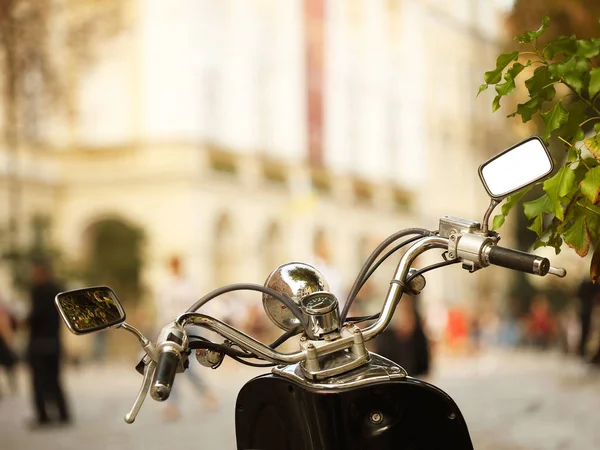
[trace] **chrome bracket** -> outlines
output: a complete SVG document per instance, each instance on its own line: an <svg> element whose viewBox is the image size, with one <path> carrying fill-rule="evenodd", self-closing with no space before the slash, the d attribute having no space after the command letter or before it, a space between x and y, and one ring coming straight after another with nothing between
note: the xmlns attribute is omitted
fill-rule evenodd
<svg viewBox="0 0 600 450"><path fill-rule="evenodd" d="M272 369L272 373L283 377L310 388L320 390L331 391L344 389L386 381L404 379L407 377L407 373L402 367L383 357L374 353L370 353L368 363L361 366L349 373L343 373L324 379L311 380L306 378L300 363L287 366L283 365L279 365Z"/></svg>
<svg viewBox="0 0 600 450"><path fill-rule="evenodd" d="M299 369L304 377L311 380L320 380L345 373L368 363L370 358L369 352L366 349L362 332L358 327L352 325L348 325L342 328L341 335L349 344L336 352L329 352L329 346L324 341L301 339L300 345L305 351L307 356L305 361L299 362Z"/></svg>

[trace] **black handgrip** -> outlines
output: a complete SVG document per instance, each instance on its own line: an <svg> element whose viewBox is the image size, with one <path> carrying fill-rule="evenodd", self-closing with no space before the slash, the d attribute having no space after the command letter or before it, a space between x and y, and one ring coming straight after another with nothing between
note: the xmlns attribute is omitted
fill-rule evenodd
<svg viewBox="0 0 600 450"><path fill-rule="evenodd" d="M163 401L168 399L172 388L180 358L179 354L173 350L163 350L159 356L154 374L151 390L151 396L158 401Z"/></svg>
<svg viewBox="0 0 600 450"><path fill-rule="evenodd" d="M495 246L490 249L488 256L490 264L524 272L543 276L548 273L550 266L550 261L546 258L512 249Z"/></svg>

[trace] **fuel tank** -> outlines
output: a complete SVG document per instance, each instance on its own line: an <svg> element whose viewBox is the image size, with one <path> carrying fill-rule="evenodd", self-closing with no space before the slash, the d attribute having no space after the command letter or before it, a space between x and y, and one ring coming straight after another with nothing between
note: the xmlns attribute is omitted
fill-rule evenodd
<svg viewBox="0 0 600 450"><path fill-rule="evenodd" d="M466 423L457 405L445 392L430 384L408 376L403 370L384 358L372 353L371 364L338 377L319 382L306 381L301 375L297 367L289 366L272 373L254 378L241 389L236 402L236 426L237 446L239 450L371 450L433 450L438 449L469 450L473 448Z"/></svg>

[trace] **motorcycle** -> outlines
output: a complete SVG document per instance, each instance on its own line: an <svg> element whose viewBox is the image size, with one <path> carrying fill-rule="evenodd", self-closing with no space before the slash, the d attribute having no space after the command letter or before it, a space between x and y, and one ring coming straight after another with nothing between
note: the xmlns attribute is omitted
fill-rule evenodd
<svg viewBox="0 0 600 450"><path fill-rule="evenodd" d="M489 229L488 222L493 209L509 195L548 176L553 171L553 161L540 138L532 136L497 155L479 167L479 175L491 201L481 223L450 216L441 217L437 230L410 228L395 233L383 241L371 254L360 271L341 310L323 275L311 265L295 262L279 266L269 276L264 285L242 283L221 287L204 296L162 329L154 342L125 321L126 315L116 295L108 286L97 286L60 293L55 301L64 322L74 334L84 334L112 327L124 329L136 335L145 355L136 368L143 376L142 386L132 407L125 417L126 423L133 423L148 393L157 402L169 398L176 374L187 370L192 351L200 365L216 369L226 356L244 364L272 368L270 373L258 376L245 384L238 395L235 407L237 449L292 450L375 449L473 449L465 418L452 398L434 385L410 376L401 366L368 350L364 344L386 329L403 294L417 295L425 288L424 272L453 264L459 264L470 273L494 265L542 276L549 274L565 277L565 269L552 267L546 258L499 246L500 234ZM226 293L238 290L261 291L265 313L273 323L286 332L269 346L215 318L198 311L208 302ZM371 316L349 317L349 310L361 288L381 263L400 249L404 250L391 281L381 312ZM441 262L419 269L411 266L418 255L433 249L443 250ZM206 328L222 337L224 342L213 342L205 337L194 335L191 326ZM276 350L282 343L299 334L298 349L290 354Z"/></svg>

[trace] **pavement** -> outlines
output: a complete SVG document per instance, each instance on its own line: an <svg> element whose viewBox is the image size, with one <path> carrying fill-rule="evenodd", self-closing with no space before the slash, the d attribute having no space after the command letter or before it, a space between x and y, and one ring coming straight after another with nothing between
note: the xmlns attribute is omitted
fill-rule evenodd
<svg viewBox="0 0 600 450"><path fill-rule="evenodd" d="M123 420L137 393L141 379L132 366L116 363L69 368L63 376L73 412L74 423L67 427L30 431L25 424L32 416L27 377L23 371L20 375L18 392L0 399L0 450L97 450L125 448L150 450L170 448L235 449L234 422L234 405L237 392L247 380L266 370L244 367L228 360L219 370L198 369L206 382L220 399L217 410L205 408L201 399L184 376L177 380L182 415L178 420L166 422L163 416L165 405L147 399L135 423L129 426ZM590 369L576 360L557 353L538 353L530 351L485 351L477 356L441 357L437 359L431 381L449 393L460 407L466 419L476 449L491 450L600 450L600 371Z"/></svg>

